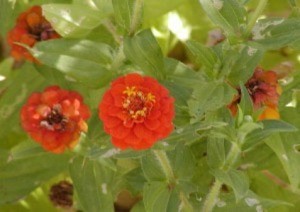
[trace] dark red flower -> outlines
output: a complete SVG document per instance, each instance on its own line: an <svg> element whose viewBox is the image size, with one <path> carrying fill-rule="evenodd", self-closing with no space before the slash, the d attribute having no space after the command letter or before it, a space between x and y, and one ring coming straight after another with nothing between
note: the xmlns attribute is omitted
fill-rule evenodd
<svg viewBox="0 0 300 212"><path fill-rule="evenodd" d="M54 31L51 25L42 15L42 8L39 6L34 6L22 13L21 13L17 19L16 24L12 30L8 34L7 38L8 42L11 47L11 56L15 58L15 60L19 61L24 59L24 58L30 61L37 62L37 61L27 50L27 49L15 43L16 42L21 43L27 45L31 47L35 45L35 43L40 41L52 39L60 38L60 35Z"/></svg>
<svg viewBox="0 0 300 212"><path fill-rule="evenodd" d="M277 75L275 72L271 71L263 71L263 69L259 68L257 68L252 76L245 85L253 101L254 106L255 108L259 108L265 105L272 106L276 106L278 105L279 97L279 87L277 79Z"/></svg>
<svg viewBox="0 0 300 212"><path fill-rule="evenodd" d="M262 113L259 117L259 120L266 119L278 119L279 117L278 108L277 110L278 105L279 97L281 93L281 88L278 82L278 77L276 73L272 71L265 71L261 68L256 68L252 77L247 81L245 85L252 100L255 109L265 108ZM239 94L235 96L231 103L228 107L233 115L236 115L237 111L237 105L241 99L241 95L240 88L238 88Z"/></svg>
<svg viewBox="0 0 300 212"><path fill-rule="evenodd" d="M78 142L81 132L87 132L87 123L84 121L90 117L90 110L83 102L82 97L77 92L64 90L56 86L50 86L45 89L43 93L33 93L22 108L21 113L21 122L22 126L34 140L42 145L44 149L56 153L62 153L67 148L73 148Z"/></svg>
<svg viewBox="0 0 300 212"><path fill-rule="evenodd" d="M129 74L124 77L121 77L112 82L110 89L106 91L99 105L99 117L103 122L105 131L112 136L112 143L116 146L122 149L130 148L138 150L142 149L146 149L152 146L155 142L168 136L173 131L173 125L172 121L174 117L174 99L169 96L168 90L159 84L154 78L148 77L143 77L138 74Z"/></svg>

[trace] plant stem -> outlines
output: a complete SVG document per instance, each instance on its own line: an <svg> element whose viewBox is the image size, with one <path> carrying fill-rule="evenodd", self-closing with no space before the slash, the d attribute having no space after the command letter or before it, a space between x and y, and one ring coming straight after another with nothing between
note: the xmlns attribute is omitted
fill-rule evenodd
<svg viewBox="0 0 300 212"><path fill-rule="evenodd" d="M214 183L206 197L202 210L202 212L211 212L213 209L217 201L217 199L219 195L222 184L222 182L217 179L216 178L215 183ZM229 152L227 156L224 165L220 169L226 172L234 165L240 155L240 150L239 146L235 143L233 143Z"/></svg>
<svg viewBox="0 0 300 212"><path fill-rule="evenodd" d="M143 0L136 0L134 4L132 17L131 18L131 22L129 31L129 35L133 35L135 32L140 22L140 17L142 12L143 6Z"/></svg>
<svg viewBox="0 0 300 212"><path fill-rule="evenodd" d="M217 200L222 184L222 182L216 179L216 180L210 190L207 196L206 197L202 210L204 212L211 212L213 209Z"/></svg>
<svg viewBox="0 0 300 212"><path fill-rule="evenodd" d="M160 150L153 150L153 151L161 166L166 176L169 183L170 183L174 182L175 178L173 171L168 158L165 152L166 151Z"/></svg>
<svg viewBox="0 0 300 212"><path fill-rule="evenodd" d="M224 164L221 168L223 171L227 172L235 163L240 155L240 150L239 146L235 143L233 143L229 152L227 156Z"/></svg>
<svg viewBox="0 0 300 212"><path fill-rule="evenodd" d="M260 0L257 7L254 12L249 21L248 25L246 29L246 36L248 37L250 34L257 20L265 8L268 2L268 0Z"/></svg>
<svg viewBox="0 0 300 212"><path fill-rule="evenodd" d="M120 45L122 42L122 40L120 36L117 32L115 27L111 22L110 20L106 20L102 22L104 23L103 24L108 31L109 32L110 32L116 42Z"/></svg>
<svg viewBox="0 0 300 212"><path fill-rule="evenodd" d="M111 69L115 71L117 71L117 70L123 63L123 62L125 59L126 58L123 51L123 41L120 45L115 57L114 58L112 65L111 64Z"/></svg>

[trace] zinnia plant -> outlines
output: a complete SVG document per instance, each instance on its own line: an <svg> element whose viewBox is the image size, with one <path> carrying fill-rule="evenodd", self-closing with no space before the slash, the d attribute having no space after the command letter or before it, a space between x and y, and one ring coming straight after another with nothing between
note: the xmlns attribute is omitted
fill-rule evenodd
<svg viewBox="0 0 300 212"><path fill-rule="evenodd" d="M300 3L294 0L83 0L1 0L0 9L0 211L54 211L112 212L117 211L148 212L203 212L236 211L263 212L300 211L300 132L300 103Z"/></svg>

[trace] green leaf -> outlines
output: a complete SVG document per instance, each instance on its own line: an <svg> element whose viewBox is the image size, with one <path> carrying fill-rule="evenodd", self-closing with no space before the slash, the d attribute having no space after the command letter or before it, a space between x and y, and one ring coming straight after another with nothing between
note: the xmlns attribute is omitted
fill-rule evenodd
<svg viewBox="0 0 300 212"><path fill-rule="evenodd" d="M242 109L244 115L252 115L253 113L253 103L248 91L246 87L241 83L240 82L241 96L241 100L239 104L241 109Z"/></svg>
<svg viewBox="0 0 300 212"><path fill-rule="evenodd" d="M13 65L14 60L11 58L5 58L0 64L0 90L7 88L12 81L14 72L12 71Z"/></svg>
<svg viewBox="0 0 300 212"><path fill-rule="evenodd" d="M142 10L142 8L138 8L136 7L140 7L140 0L113 0L113 4L116 20L119 26L128 33L132 34L133 32L134 34L135 27L137 27L141 24L142 18L142 13L137 12ZM134 17L137 16L139 17Z"/></svg>
<svg viewBox="0 0 300 212"><path fill-rule="evenodd" d="M239 141L244 141L247 135L250 134L257 129L263 129L263 124L259 122L258 123L253 121L251 118L251 120L247 120L247 117L245 117L244 121L241 125L238 130L238 137Z"/></svg>
<svg viewBox="0 0 300 212"><path fill-rule="evenodd" d="M8 25L13 21L11 21L13 18L13 10L11 5L8 0L1 0L0 3L0 20L2 20L0 31L1 36L2 35L5 35L7 31L10 26Z"/></svg>
<svg viewBox="0 0 300 212"><path fill-rule="evenodd" d="M118 24L120 26L124 29L128 31L129 31L131 24L131 19L133 11L133 8L135 0L112 0L113 5L114 9L114 13Z"/></svg>
<svg viewBox="0 0 300 212"><path fill-rule="evenodd" d="M223 28L228 35L233 35L240 36L244 30L246 22L246 16L247 14L245 9L238 1L234 0L200 0L200 4L201 3L203 8L208 16L214 23Z"/></svg>
<svg viewBox="0 0 300 212"><path fill-rule="evenodd" d="M169 12L170 11L174 10L179 7L182 3L183 4L188 2L185 0L164 0L163 2L160 0L144 0L144 16L145 22L152 22L156 19Z"/></svg>
<svg viewBox="0 0 300 212"><path fill-rule="evenodd" d="M219 170L212 170L211 172L217 179L223 183L224 183L233 188L234 193L237 200L239 200L243 198L247 193L249 189L249 181L247 175L246 176L243 172L235 170L230 170L226 172Z"/></svg>
<svg viewBox="0 0 300 212"><path fill-rule="evenodd" d="M113 202L114 200L111 192L111 186L113 174L111 170L103 167L96 161L92 161L86 158L80 157L75 157L70 164L70 174L72 179L81 205L85 211L97 212L100 211L114 211L113 206Z"/></svg>
<svg viewBox="0 0 300 212"><path fill-rule="evenodd" d="M78 5L72 4L47 4L42 6L43 14L53 27L60 35L64 37L77 38L83 37L89 33L93 29L100 25L104 18L106 18L107 14L101 12L93 9L90 7L84 7L78 3Z"/></svg>
<svg viewBox="0 0 300 212"><path fill-rule="evenodd" d="M207 146L207 160L209 167L213 169L222 167L225 161L225 158L226 154L224 141L223 139L209 138L208 137Z"/></svg>
<svg viewBox="0 0 300 212"><path fill-rule="evenodd" d="M159 79L165 78L166 73L164 65L164 61L162 52L155 38L150 30L145 30L132 37L126 37L124 41L124 52L127 58L136 65L148 75L151 75Z"/></svg>
<svg viewBox="0 0 300 212"><path fill-rule="evenodd" d="M300 183L300 171L298 167L299 167L300 159L300 154L297 148L296 148L300 143L299 144L300 137L298 133L287 133L285 134L275 135L264 142L274 151L281 162L288 176L290 182L293 189L297 190Z"/></svg>
<svg viewBox="0 0 300 212"><path fill-rule="evenodd" d="M11 81L10 85L1 96L0 101L0 136L1 140L7 141L2 144L8 143L8 137L15 133L19 134L21 132L19 117L21 107L24 102L32 92L38 89L47 85L47 82L36 72L31 64L27 64L20 68L14 76L10 78ZM13 140L14 143L18 142L18 138L16 136Z"/></svg>
<svg viewBox="0 0 300 212"><path fill-rule="evenodd" d="M44 154L45 153L41 146L35 142L31 141L33 140L30 140L22 142L16 146L14 146L11 150L10 154L10 158L15 159L20 159L28 157L32 157L36 155Z"/></svg>
<svg viewBox="0 0 300 212"><path fill-rule="evenodd" d="M130 211L133 212L146 212L145 207L142 201L137 202L133 207L132 207Z"/></svg>
<svg viewBox="0 0 300 212"><path fill-rule="evenodd" d="M191 150L186 146L182 145L184 144L180 144L178 145L177 145L175 150L167 152L167 154L171 164L171 167L173 167L174 174L177 180L189 180L193 177L195 168L196 168L196 162Z"/></svg>
<svg viewBox="0 0 300 212"><path fill-rule="evenodd" d="M188 102L190 113L194 120L201 120L202 117L205 112L212 111L216 110L230 103L231 102L236 91L228 85L224 83L213 82L209 82L207 83L202 83L195 86L194 91L192 97Z"/></svg>
<svg viewBox="0 0 300 212"><path fill-rule="evenodd" d="M70 86L71 82L63 73L56 69L45 65L39 65L35 64L34 66L37 71L51 84L55 84L66 88Z"/></svg>
<svg viewBox="0 0 300 212"><path fill-rule="evenodd" d="M158 160L155 155L151 150L149 153L142 157L141 162L142 168L145 178L149 181L166 181L166 176Z"/></svg>
<svg viewBox="0 0 300 212"><path fill-rule="evenodd" d="M220 122L214 122L208 123L196 122L196 123L178 127L176 130L174 130L172 134L163 140L164 141L167 143L171 143L173 142L180 143L184 142L188 144L188 143L192 143L195 141L199 140L204 132L211 129L216 128L222 127L226 125L226 123Z"/></svg>
<svg viewBox="0 0 300 212"><path fill-rule="evenodd" d="M253 39L267 49L278 49L287 45L291 44L297 40L299 40L300 32L300 20L297 18L286 19L286 20L282 18L273 18L269 19L265 19L261 20L257 23L253 29Z"/></svg>
<svg viewBox="0 0 300 212"><path fill-rule="evenodd" d="M109 14L113 13L113 8L111 0L91 0L87 1L77 0L73 0L73 3L76 5L81 5L86 7L87 6L91 8L92 9L97 10L106 16L107 15L111 15Z"/></svg>
<svg viewBox="0 0 300 212"><path fill-rule="evenodd" d="M87 40L77 40L57 39L38 43L31 51L36 58L44 64L59 70L67 76L72 78L76 81L80 82L89 86L97 88L104 86L112 79L113 75L112 71L109 70L112 59L112 51L111 47L103 43L99 43Z"/></svg>
<svg viewBox="0 0 300 212"><path fill-rule="evenodd" d="M224 60L226 64L228 60L231 64L227 64L229 66L225 66L225 69L229 69L229 74L228 78L231 83L236 86L238 86L240 82L246 82L252 75L255 69L261 60L264 54L264 52L259 46L252 42L248 42L246 45L242 45L239 51L240 52L237 52L232 56L230 52L228 52L228 56L226 56ZM227 72L226 70L223 71Z"/></svg>
<svg viewBox="0 0 300 212"><path fill-rule="evenodd" d="M245 143L247 147L248 147L266 138L272 134L280 132L293 132L297 131L297 128L290 124L281 120L264 120L260 122L263 124L263 129L258 129L253 131L252 133L248 134L246 138L245 139Z"/></svg>
<svg viewBox="0 0 300 212"><path fill-rule="evenodd" d="M216 64L218 61L217 55L215 53L211 48L207 47L200 43L195 41L187 41L187 43L186 44L190 52L191 52L195 59L195 61L197 64L201 64L205 66L206 67L205 71L206 70L208 76L213 76L213 71L216 66Z"/></svg>
<svg viewBox="0 0 300 212"><path fill-rule="evenodd" d="M18 200L26 195L27 195L45 181L46 181L63 171L67 168L67 161L70 157L66 154L62 155L56 155L49 153L42 152L44 153L25 156L25 155L19 159L11 158L7 163L3 164L0 168L0 205L3 204Z"/></svg>
<svg viewBox="0 0 300 212"><path fill-rule="evenodd" d="M150 182L152 183L147 183L144 188L143 197L143 201L147 212L164 211L173 211L177 210L180 204L180 200L175 189L170 189L166 183L162 182Z"/></svg>
<svg viewBox="0 0 300 212"><path fill-rule="evenodd" d="M296 7L297 5L296 0L289 0L289 2L292 7Z"/></svg>
<svg viewBox="0 0 300 212"><path fill-rule="evenodd" d="M216 205L220 207L214 207L214 211L219 212L231 212L235 211L252 212L265 211L263 210L271 209L270 211L274 211L272 209L275 211L280 211L279 206L285 205L286 206L291 206L286 210L289 211L293 205L283 201L265 198L259 196L250 190L249 189L246 195L242 200L237 202L235 197L231 194L224 194L222 195Z"/></svg>
<svg viewBox="0 0 300 212"><path fill-rule="evenodd" d="M176 98L175 105L178 106L187 106L187 99L189 99L192 93L194 85L203 82L203 79L200 74L189 68L189 67L182 63L176 60L168 58L166 58L165 61L165 66L167 73L167 78L163 81L162 82L170 91L172 96Z"/></svg>

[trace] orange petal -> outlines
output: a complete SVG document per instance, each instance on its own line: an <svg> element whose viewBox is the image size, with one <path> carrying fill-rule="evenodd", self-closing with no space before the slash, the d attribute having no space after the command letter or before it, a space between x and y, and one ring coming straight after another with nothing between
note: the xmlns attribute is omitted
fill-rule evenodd
<svg viewBox="0 0 300 212"><path fill-rule="evenodd" d="M41 24L41 20L42 20L40 16L37 14L33 12L33 13L28 14L26 18L26 20L30 28L34 28L33 29L37 27Z"/></svg>
<svg viewBox="0 0 300 212"><path fill-rule="evenodd" d="M258 120L271 119L280 119L280 116L277 108L267 107L266 108L259 117Z"/></svg>

